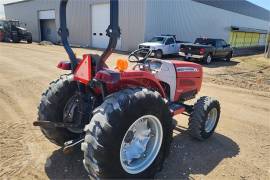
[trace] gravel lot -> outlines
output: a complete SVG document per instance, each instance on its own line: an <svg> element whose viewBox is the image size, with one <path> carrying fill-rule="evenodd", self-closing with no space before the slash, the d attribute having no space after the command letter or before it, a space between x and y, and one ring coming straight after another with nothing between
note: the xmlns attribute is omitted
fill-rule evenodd
<svg viewBox="0 0 270 180"><path fill-rule="evenodd" d="M222 109L221 119L215 134L208 140L204 142L199 142L192 139L186 134L187 116L175 116L178 124L174 132L174 138L169 158L165 162L163 170L158 174L156 178L198 179L270 179L270 78L270 63L260 55L247 57L235 58L229 64L220 60L212 65L204 67L204 84L198 97L205 95L216 97L220 101ZM37 107L42 93L47 87L50 82L66 72L56 69L57 62L68 57L61 46L42 46L35 44L16 44L0 43L0 149L0 179L86 179L87 175L82 164L82 153L78 150L65 156L60 148L50 143L41 133L39 128L32 126L32 122L36 120L37 114ZM97 51L76 48L75 53L79 56L85 53L101 53ZM112 66L118 57L126 58L126 55L112 54L110 66Z"/></svg>

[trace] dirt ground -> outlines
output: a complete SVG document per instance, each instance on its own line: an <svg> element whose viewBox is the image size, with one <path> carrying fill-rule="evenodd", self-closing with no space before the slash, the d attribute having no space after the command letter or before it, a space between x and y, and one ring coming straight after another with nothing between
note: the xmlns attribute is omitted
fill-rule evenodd
<svg viewBox="0 0 270 180"><path fill-rule="evenodd" d="M221 118L215 134L208 140L204 142L199 142L190 138L186 133L187 117L183 116L174 117L179 122L174 132L174 137L170 155L166 161L163 169L156 178L182 179L270 179L270 61L265 59L260 55L247 57L235 58L229 64L220 60L204 68L204 83L199 96L206 95L215 97L220 101L222 109ZM42 93L47 87L49 82L57 78L64 72L56 68L58 61L67 58L63 48L58 46L40 46L36 44L14 44L0 43L0 151L0 179L88 179L82 164L82 154L79 150L65 156L60 148L50 143L41 133L39 128L33 126L32 122L36 120L37 114L37 107ZM88 53L99 52L82 49L74 49L79 57L84 52ZM126 55L113 54L112 59L119 57L126 57Z"/></svg>

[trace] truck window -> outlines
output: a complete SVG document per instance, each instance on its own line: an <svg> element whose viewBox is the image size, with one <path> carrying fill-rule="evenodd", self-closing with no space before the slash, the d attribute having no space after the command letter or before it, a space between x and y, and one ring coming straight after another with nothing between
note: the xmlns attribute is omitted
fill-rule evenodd
<svg viewBox="0 0 270 180"><path fill-rule="evenodd" d="M163 37L156 37L152 38L149 42L159 42L163 44L165 40L165 38Z"/></svg>
<svg viewBox="0 0 270 180"><path fill-rule="evenodd" d="M20 26L19 21L10 21L11 25L19 27L17 26Z"/></svg>
<svg viewBox="0 0 270 180"><path fill-rule="evenodd" d="M195 44L210 45L215 46L215 41L211 39L197 38L194 43Z"/></svg>
<svg viewBox="0 0 270 180"><path fill-rule="evenodd" d="M220 40L222 47L228 46L227 45L227 44L224 40Z"/></svg>
<svg viewBox="0 0 270 180"><path fill-rule="evenodd" d="M175 42L173 38L168 38L165 44L168 45L176 43Z"/></svg>
<svg viewBox="0 0 270 180"><path fill-rule="evenodd" d="M222 48L226 46L228 44L223 40L217 40L216 43L216 47L221 48L222 46Z"/></svg>

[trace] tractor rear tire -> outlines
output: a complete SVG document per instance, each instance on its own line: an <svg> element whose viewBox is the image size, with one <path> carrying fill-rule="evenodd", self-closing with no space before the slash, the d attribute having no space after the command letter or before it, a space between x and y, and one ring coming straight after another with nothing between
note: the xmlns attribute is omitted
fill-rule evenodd
<svg viewBox="0 0 270 180"><path fill-rule="evenodd" d="M42 96L40 104L38 108L38 121L63 122L63 113L65 106L68 101L75 93L77 89L77 84L73 79L73 75L69 74L70 75L63 75L55 81L51 82L49 87L46 91ZM41 130L45 137L53 143L59 146L63 146L65 142L70 141L68 140L79 138L80 134L72 132L64 128L54 127L41 127Z"/></svg>
<svg viewBox="0 0 270 180"><path fill-rule="evenodd" d="M206 96L202 97L195 103L193 112L191 114L189 120L189 126L188 131L190 135L196 139L200 140L204 140L208 138L213 134L216 127L218 123L220 115L220 105L218 101L210 97Z"/></svg>
<svg viewBox="0 0 270 180"><path fill-rule="evenodd" d="M136 88L134 89L126 89L108 96L103 103L93 111L93 116L89 124L85 128L86 133L85 140L81 146L82 151L84 151L84 158L83 163L90 176L95 179L104 178L129 178L133 179L142 178L153 178L156 173L161 170L165 158L169 152L172 136L172 132L173 128L172 119L167 103L163 99L158 92L154 92L144 88ZM156 152L157 153L152 160L150 164L140 171L136 173L131 173L123 168L120 152L122 148L122 144L126 141L126 136L130 131L130 127L141 118L146 116L156 117L158 120L163 133L159 148ZM158 132L151 135L155 140L158 135ZM136 162L145 157L140 156L140 158L135 160ZM147 127L149 127L148 120L147 122ZM143 152L146 153L152 150ZM132 138L133 141L134 134Z"/></svg>

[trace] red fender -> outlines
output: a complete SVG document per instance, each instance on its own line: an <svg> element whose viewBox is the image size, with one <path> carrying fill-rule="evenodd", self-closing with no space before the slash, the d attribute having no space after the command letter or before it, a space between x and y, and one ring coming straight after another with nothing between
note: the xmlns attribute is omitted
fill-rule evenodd
<svg viewBox="0 0 270 180"><path fill-rule="evenodd" d="M145 71L141 71L135 70L133 71L127 71L120 73L121 75L121 84L123 87L123 88L131 86L140 87L144 87L149 89L153 89L157 91L161 94L161 96L165 98L166 96L166 95L160 83L155 77L152 73Z"/></svg>
<svg viewBox="0 0 270 180"><path fill-rule="evenodd" d="M161 94L161 96L165 98L167 96L166 95L161 85L158 80L154 77L154 75L149 72L145 71L127 71L121 72L113 71L109 69L105 69L101 71L100 71L96 74L95 79L99 80L105 83L107 87L107 91L110 93L116 92L123 89L131 87L144 87L149 89L153 89L157 91Z"/></svg>

